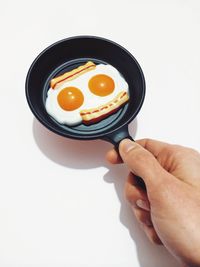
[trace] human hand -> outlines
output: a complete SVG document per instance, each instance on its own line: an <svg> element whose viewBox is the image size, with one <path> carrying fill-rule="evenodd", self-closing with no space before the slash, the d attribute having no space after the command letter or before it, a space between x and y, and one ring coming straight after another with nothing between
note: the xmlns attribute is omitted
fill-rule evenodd
<svg viewBox="0 0 200 267"><path fill-rule="evenodd" d="M124 139L120 144L119 149L120 156L114 149L107 153L107 160L112 164L125 162L131 171L125 186L125 194L131 205L135 215L141 226L150 240L155 243L164 245L169 251L173 255L185 264L189 266L200 266L200 172L200 154L196 151L192 149L176 145L172 145L154 140L145 139L134 142L128 139ZM137 181L134 174L140 177L144 180L146 187L146 191L137 185Z"/></svg>

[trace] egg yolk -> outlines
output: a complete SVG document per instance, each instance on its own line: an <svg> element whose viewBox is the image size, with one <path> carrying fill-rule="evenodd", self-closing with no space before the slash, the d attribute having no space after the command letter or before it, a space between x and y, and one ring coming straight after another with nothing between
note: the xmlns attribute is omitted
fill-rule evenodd
<svg viewBox="0 0 200 267"><path fill-rule="evenodd" d="M104 74L100 74L93 76L89 81L88 85L91 92L96 95L101 96L106 96L110 94L114 91L115 85L115 84L112 78Z"/></svg>
<svg viewBox="0 0 200 267"><path fill-rule="evenodd" d="M78 88L74 87L67 87L60 91L57 97L58 102L61 108L67 111L71 111L75 110L80 107L83 103L84 99L84 97L82 93Z"/></svg>

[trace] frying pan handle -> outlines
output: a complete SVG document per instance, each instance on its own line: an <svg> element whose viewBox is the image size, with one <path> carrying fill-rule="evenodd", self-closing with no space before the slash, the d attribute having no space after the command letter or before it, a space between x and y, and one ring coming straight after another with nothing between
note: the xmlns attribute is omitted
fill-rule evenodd
<svg viewBox="0 0 200 267"><path fill-rule="evenodd" d="M130 139L134 141L132 137L130 135L128 130L128 126L125 126L107 135L103 138L104 140L109 142L113 144L116 150L117 150L118 152L119 144L122 140L126 138Z"/></svg>
<svg viewBox="0 0 200 267"><path fill-rule="evenodd" d="M130 135L128 130L128 126L125 126L107 135L102 139L106 141L107 141L113 144L116 151L119 153L119 145L122 140L126 138L127 138L135 142L133 138ZM136 177L137 183L142 189L146 190L146 187L144 182L143 179L137 176Z"/></svg>

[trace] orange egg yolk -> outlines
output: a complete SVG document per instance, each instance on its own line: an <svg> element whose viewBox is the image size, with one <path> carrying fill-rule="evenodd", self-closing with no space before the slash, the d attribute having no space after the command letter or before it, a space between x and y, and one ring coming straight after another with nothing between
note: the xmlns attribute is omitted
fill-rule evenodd
<svg viewBox="0 0 200 267"><path fill-rule="evenodd" d="M71 111L75 110L80 107L83 103L84 99L84 97L82 93L78 88L74 87L67 87L60 91L57 97L58 102L61 108L67 111Z"/></svg>
<svg viewBox="0 0 200 267"><path fill-rule="evenodd" d="M96 95L101 96L106 96L110 94L114 91L115 85L115 84L112 78L104 74L100 74L93 76L89 81L88 85L91 92Z"/></svg>

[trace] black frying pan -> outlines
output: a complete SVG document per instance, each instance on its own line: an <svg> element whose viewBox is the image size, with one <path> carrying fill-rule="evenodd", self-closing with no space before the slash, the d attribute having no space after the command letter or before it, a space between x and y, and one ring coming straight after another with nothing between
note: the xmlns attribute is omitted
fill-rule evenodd
<svg viewBox="0 0 200 267"><path fill-rule="evenodd" d="M38 57L33 62L28 72L26 80L26 95L28 103L33 113L40 122L50 130L58 134L69 138L85 140L98 139L102 139L111 142L117 147L120 141L126 137L132 139L129 135L128 128L128 124L135 118L143 103L145 95L145 79L141 68L136 60L128 51L118 44L103 38L91 36L78 36L62 40L53 44L40 53ZM129 86L130 98L129 102L114 114L103 120L95 124L88 126L83 124L73 127L60 124L51 117L48 114L45 109L45 101L50 81L53 77L77 67L87 62L88 60L92 60L96 64L101 63L113 65L120 72L127 82Z"/></svg>

